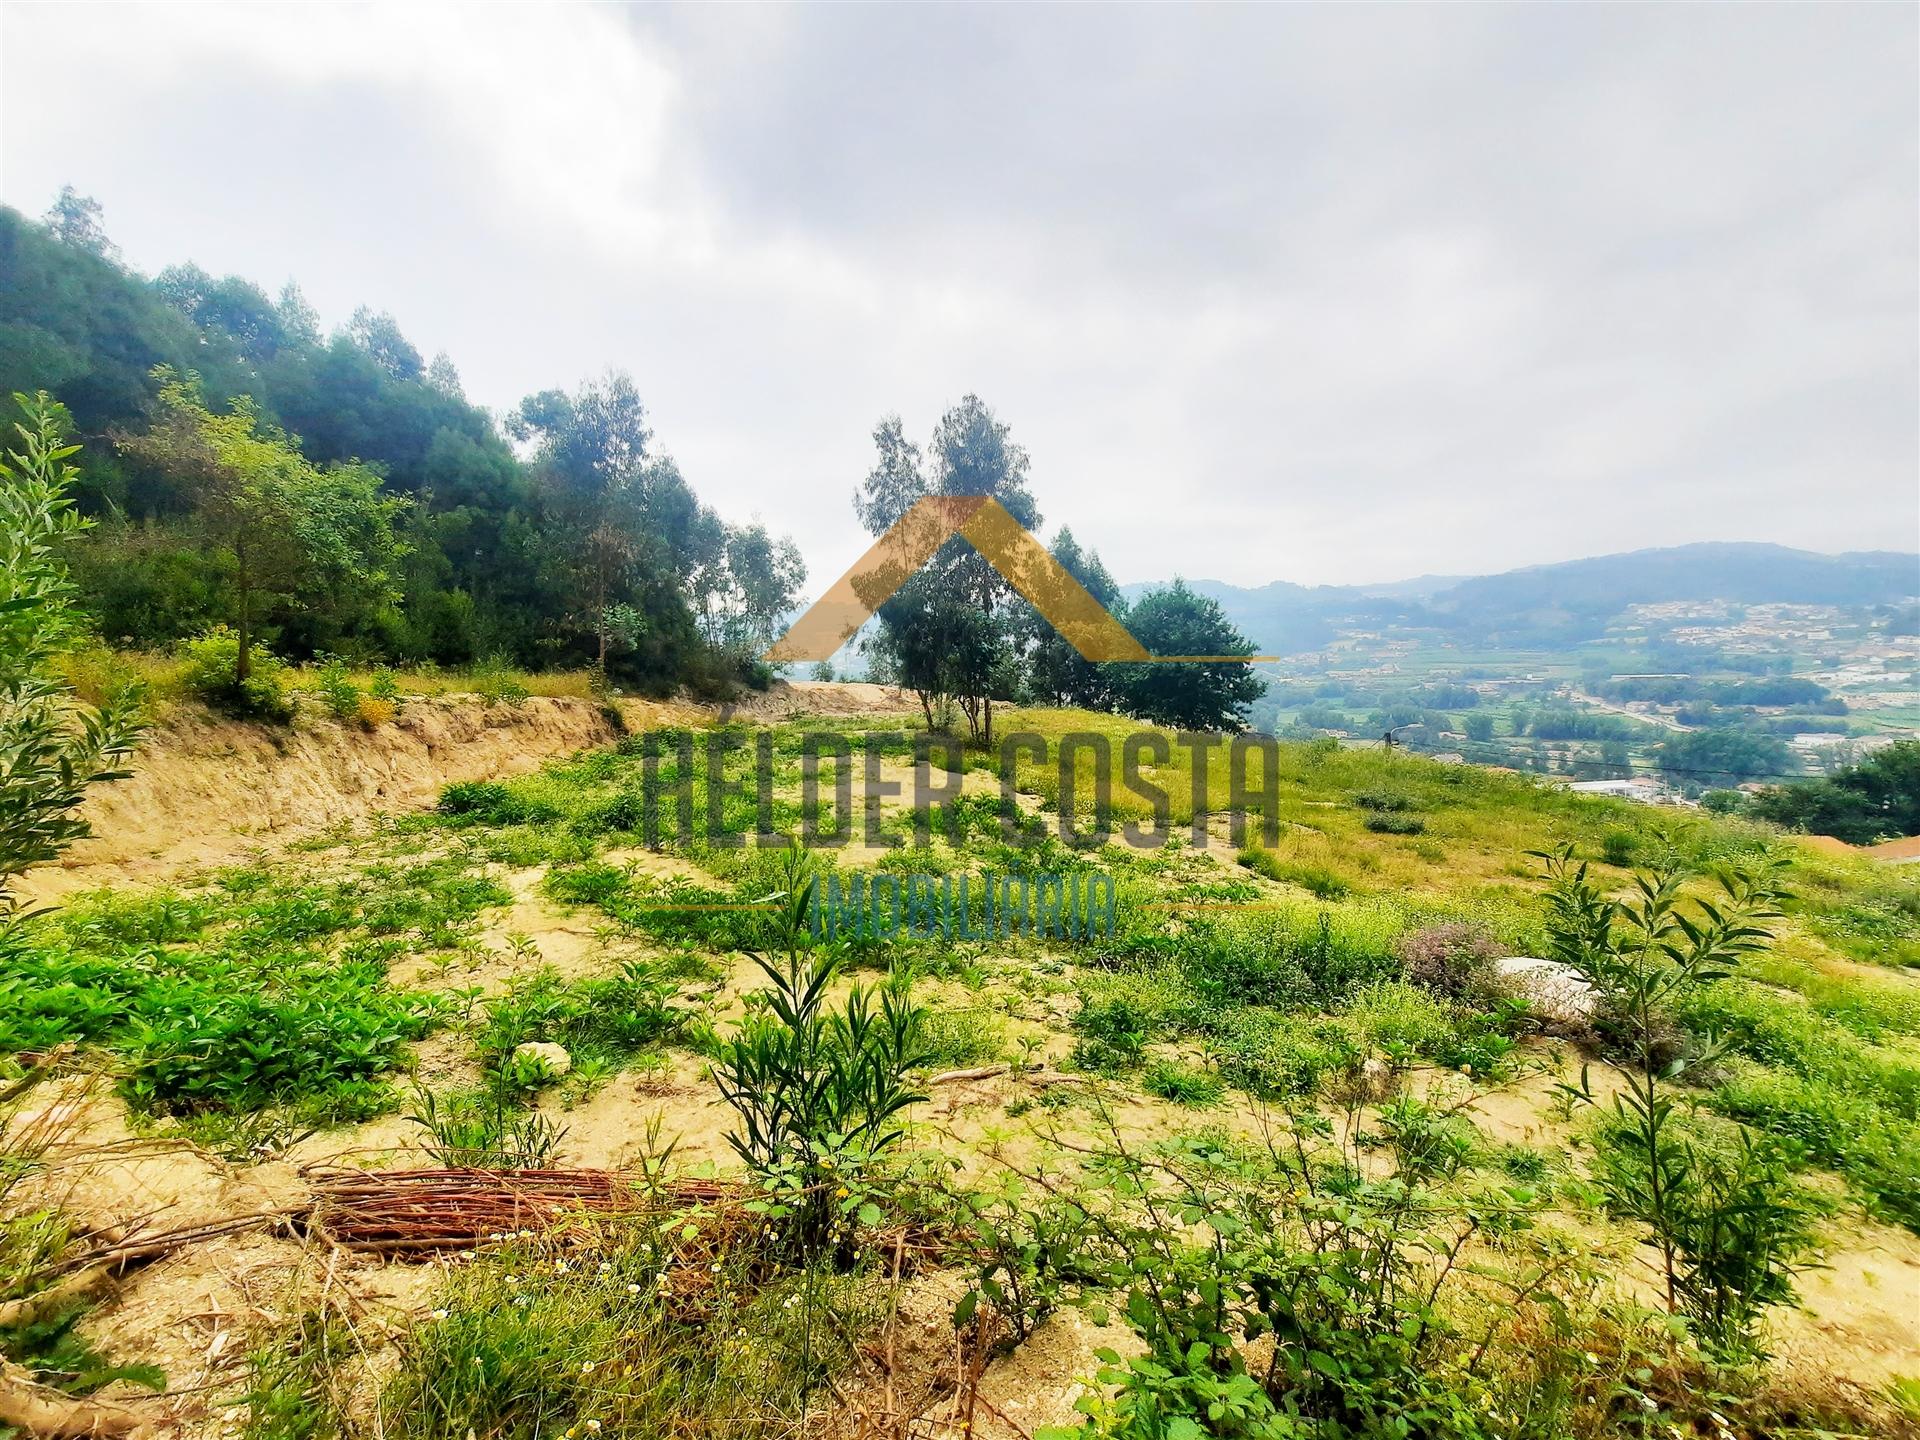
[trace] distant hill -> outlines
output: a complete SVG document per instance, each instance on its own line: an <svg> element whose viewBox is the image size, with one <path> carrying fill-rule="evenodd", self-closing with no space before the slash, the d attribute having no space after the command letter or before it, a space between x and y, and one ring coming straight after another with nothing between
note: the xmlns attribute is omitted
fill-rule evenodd
<svg viewBox="0 0 1920 1440"><path fill-rule="evenodd" d="M1718 599L1738 604L1788 603L1850 606L1892 604L1920 595L1920 554L1880 551L1828 555L1764 543L1702 543L1597 557L1471 578L1425 577L1396 584L1306 587L1279 580L1260 587L1239 587L1215 581L1188 581L1193 589L1218 601L1231 620L1263 650L1284 654L1318 648L1345 630L1412 626L1455 631L1515 645L1555 645L1598 635L1610 620L1632 605ZM1161 582L1123 586L1130 599Z"/></svg>

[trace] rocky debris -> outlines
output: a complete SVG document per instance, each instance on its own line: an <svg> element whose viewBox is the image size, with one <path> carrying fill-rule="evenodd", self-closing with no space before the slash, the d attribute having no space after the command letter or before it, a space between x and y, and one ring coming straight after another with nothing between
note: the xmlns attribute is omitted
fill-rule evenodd
<svg viewBox="0 0 1920 1440"><path fill-rule="evenodd" d="M1511 956L1498 959L1493 963L1493 973L1497 987L1516 998L1525 1000L1540 1018L1557 1024L1583 1027L1591 1023L1599 1006L1599 994L1591 984L1565 963L1537 957Z"/></svg>

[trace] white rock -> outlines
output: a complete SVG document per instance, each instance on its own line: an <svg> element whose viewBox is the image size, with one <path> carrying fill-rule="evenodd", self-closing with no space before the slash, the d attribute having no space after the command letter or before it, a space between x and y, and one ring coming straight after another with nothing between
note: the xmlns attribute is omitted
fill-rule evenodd
<svg viewBox="0 0 1920 1440"><path fill-rule="evenodd" d="M536 1042L518 1044L511 1053L512 1061L516 1063L523 1061L543 1063L554 1077L564 1076L571 1070L572 1060L568 1051L556 1042Z"/></svg>
<svg viewBox="0 0 1920 1440"><path fill-rule="evenodd" d="M1589 1023L1598 1008L1599 997L1593 986L1566 963L1536 957L1514 956L1495 960L1493 968L1497 983L1511 995L1527 1001L1538 1015L1550 1021L1572 1025Z"/></svg>

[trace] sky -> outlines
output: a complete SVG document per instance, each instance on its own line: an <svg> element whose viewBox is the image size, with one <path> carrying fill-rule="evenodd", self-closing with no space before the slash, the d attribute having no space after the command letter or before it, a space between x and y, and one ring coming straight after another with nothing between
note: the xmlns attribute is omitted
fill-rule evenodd
<svg viewBox="0 0 1920 1440"><path fill-rule="evenodd" d="M1478 572L1694 540L1764 540L1823 550L1920 547L1920 9L1910 6L1019 7L43 6L9 2L0 11L0 201L38 216L64 183L98 199L127 263L146 273L185 259L277 289L295 278L330 326L363 304L392 312L422 352L450 354L472 399L493 408L618 367L634 375L662 446L721 514L793 534L823 587L864 549L849 496L872 462L872 426L893 411L924 441L947 405L977 392L1025 446L1047 531L1067 523L1120 577L1352 583Z"/></svg>

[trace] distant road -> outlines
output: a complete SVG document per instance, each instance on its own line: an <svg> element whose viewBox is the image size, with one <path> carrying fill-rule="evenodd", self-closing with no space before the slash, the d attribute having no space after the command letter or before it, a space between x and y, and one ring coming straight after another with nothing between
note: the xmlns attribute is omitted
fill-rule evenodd
<svg viewBox="0 0 1920 1440"><path fill-rule="evenodd" d="M1660 714L1643 714L1600 698L1574 690L1572 694L1574 699L1582 701L1602 710L1633 720L1657 725L1671 730L1685 732L1695 728Z"/></svg>

